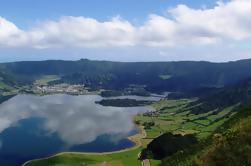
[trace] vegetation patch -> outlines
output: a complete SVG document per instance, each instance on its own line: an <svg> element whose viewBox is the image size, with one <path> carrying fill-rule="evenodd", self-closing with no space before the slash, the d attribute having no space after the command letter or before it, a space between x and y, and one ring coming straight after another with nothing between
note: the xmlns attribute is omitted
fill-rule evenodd
<svg viewBox="0 0 251 166"><path fill-rule="evenodd" d="M131 107L142 106L149 105L153 103L153 101L144 100L128 99L104 99L100 101L96 101L96 103L102 105L102 106L106 106L123 107Z"/></svg>
<svg viewBox="0 0 251 166"><path fill-rule="evenodd" d="M164 80L167 80L171 78L173 76L169 75L159 75L160 78Z"/></svg>
<svg viewBox="0 0 251 166"><path fill-rule="evenodd" d="M34 83L36 85L46 85L50 82L58 80L61 78L59 75L44 75L40 77L39 76L39 80L38 78Z"/></svg>
<svg viewBox="0 0 251 166"><path fill-rule="evenodd" d="M147 148L142 151L142 157L145 158L162 159L167 156L170 156L178 151L183 150L187 148L196 143L197 143L197 139L192 135L188 134L184 135L168 133L166 133L158 137L151 142L147 145Z"/></svg>
<svg viewBox="0 0 251 166"><path fill-rule="evenodd" d="M181 166L188 166L192 165L199 166L232 166L251 165L251 119L251 105L245 107L237 109L237 113L223 123L218 126L211 136L203 140L198 144L182 152L178 152L175 154L162 160L161 166L174 166L172 165Z"/></svg>
<svg viewBox="0 0 251 166"><path fill-rule="evenodd" d="M103 164L104 162L108 164L108 166L116 166L113 164L118 164L122 166L135 166L140 165L140 161L137 157L140 151L139 147L136 149L124 152L120 152L108 154L88 154L67 153L58 155L45 159L39 160L35 160L27 163L25 166L81 166L79 165L88 166L98 166Z"/></svg>

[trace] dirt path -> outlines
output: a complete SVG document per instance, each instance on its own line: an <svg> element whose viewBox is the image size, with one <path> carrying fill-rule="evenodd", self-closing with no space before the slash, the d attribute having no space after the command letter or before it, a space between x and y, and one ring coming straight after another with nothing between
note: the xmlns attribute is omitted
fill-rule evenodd
<svg viewBox="0 0 251 166"><path fill-rule="evenodd" d="M151 166L150 161L147 159L146 159L141 162L141 166Z"/></svg>

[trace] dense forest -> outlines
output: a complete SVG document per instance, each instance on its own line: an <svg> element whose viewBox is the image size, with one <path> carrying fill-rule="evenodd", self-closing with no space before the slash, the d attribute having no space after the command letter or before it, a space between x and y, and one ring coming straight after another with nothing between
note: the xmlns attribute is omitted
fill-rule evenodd
<svg viewBox="0 0 251 166"><path fill-rule="evenodd" d="M129 87L130 84L143 85L149 91L161 92L164 91L180 92L193 91L201 89L216 88L232 85L240 81L251 77L251 60L243 60L234 62L222 63L198 62L191 62L187 61L181 62L134 62L129 63L123 62L97 61L92 61L85 59L77 61L56 61L24 62L3 63L0 66L1 71L7 73L12 76L15 81L20 84L28 84L35 80L38 77L42 75L60 75L61 79L50 83L52 84L57 83L84 84L94 89L101 88L116 90L115 89L120 90Z"/></svg>

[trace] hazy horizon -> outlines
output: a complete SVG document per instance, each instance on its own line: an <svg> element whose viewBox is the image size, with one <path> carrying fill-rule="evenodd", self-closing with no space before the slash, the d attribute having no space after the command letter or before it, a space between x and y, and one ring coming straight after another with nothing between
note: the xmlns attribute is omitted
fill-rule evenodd
<svg viewBox="0 0 251 166"><path fill-rule="evenodd" d="M16 60L4 61L0 61L0 65L1 63L5 63L22 62L33 62L50 61L78 61L82 60L99 61L103 61L116 62L133 63L150 62L182 62L200 62L217 63L227 63L240 61L247 60L251 60L251 58L249 58L233 60L219 62L203 60L173 60L167 61L169 60L161 61L156 60L154 61L121 61L117 60L101 59L95 59L85 58L81 58L79 59L24 59Z"/></svg>

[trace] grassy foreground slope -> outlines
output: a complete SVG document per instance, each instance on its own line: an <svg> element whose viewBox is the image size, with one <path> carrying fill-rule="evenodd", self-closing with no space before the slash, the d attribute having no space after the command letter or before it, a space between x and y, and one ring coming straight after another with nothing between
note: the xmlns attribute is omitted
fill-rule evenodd
<svg viewBox="0 0 251 166"><path fill-rule="evenodd" d="M192 165L199 166L247 166L251 165L251 105L245 107L238 110L238 112L217 129L212 136L207 139L196 146L184 152L179 152L172 156L165 158L162 162L162 166L174 166L172 165L181 166L188 166Z"/></svg>

